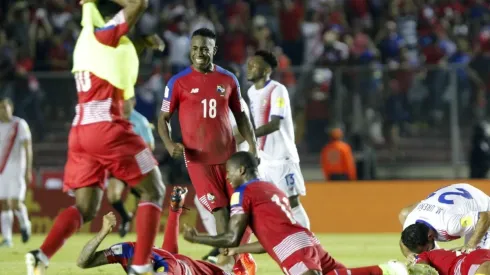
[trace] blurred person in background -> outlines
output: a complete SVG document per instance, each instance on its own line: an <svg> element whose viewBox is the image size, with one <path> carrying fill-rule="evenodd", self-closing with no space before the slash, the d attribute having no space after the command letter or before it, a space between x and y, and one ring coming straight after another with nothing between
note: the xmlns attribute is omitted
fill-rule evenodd
<svg viewBox="0 0 490 275"><path fill-rule="evenodd" d="M376 157L374 149L368 142L366 142L361 134L357 133L353 135L351 142L352 146L352 150L354 157L356 166L357 178L359 180L376 180Z"/></svg>
<svg viewBox="0 0 490 275"><path fill-rule="evenodd" d="M482 121L474 126L473 129L471 144L469 155L469 160L470 178L475 179L482 179L487 178L488 171L490 167L490 125L487 121Z"/></svg>
<svg viewBox="0 0 490 275"><path fill-rule="evenodd" d="M326 181L350 181L357 180L357 176L356 167L352 150L350 145L342 140L343 136L343 132L340 128L336 128L330 131L330 140L324 147L321 152L320 158L320 162L324 175Z"/></svg>
<svg viewBox="0 0 490 275"><path fill-rule="evenodd" d="M24 203L26 192L26 185L32 184L32 165L33 159L31 133L28 124L21 118L13 116L13 102L9 98L0 96L0 184L1 223L1 229L3 240L0 244L0 247L13 247L12 232L14 213L18 220L21 230L22 240L25 244L29 239L31 234L31 224L28 217L27 209Z"/></svg>
<svg viewBox="0 0 490 275"><path fill-rule="evenodd" d="M172 74L175 74L183 70L190 65L189 53L190 43L190 38L188 35L188 27L186 21L181 21L177 23L177 30L174 32L170 30L164 30L164 37L169 43L169 61L172 68Z"/></svg>
<svg viewBox="0 0 490 275"><path fill-rule="evenodd" d="M12 44L7 40L7 36L4 30L0 29L0 96L13 97L14 89L15 81L14 83L15 69L15 50Z"/></svg>

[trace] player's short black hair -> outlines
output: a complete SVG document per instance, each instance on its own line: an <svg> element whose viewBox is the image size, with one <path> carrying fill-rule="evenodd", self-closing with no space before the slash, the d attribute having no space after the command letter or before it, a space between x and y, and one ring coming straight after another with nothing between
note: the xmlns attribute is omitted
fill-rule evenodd
<svg viewBox="0 0 490 275"><path fill-rule="evenodd" d="M10 97L2 95L0 95L0 102L5 101L10 105L12 106L13 104L13 102Z"/></svg>
<svg viewBox="0 0 490 275"><path fill-rule="evenodd" d="M430 228L426 224L420 223L416 223L409 226L402 231L401 238L402 243L412 252L417 252L417 250L420 246L424 246L430 242L428 236Z"/></svg>
<svg viewBox="0 0 490 275"><path fill-rule="evenodd" d="M108 17L116 15L123 7L116 3L112 1L108 0L99 0L97 3L97 7L102 17Z"/></svg>
<svg viewBox="0 0 490 275"><path fill-rule="evenodd" d="M277 58L275 56L272 52L263 50L259 50L255 52L255 56L259 56L263 58L263 59L273 70L277 68L278 64Z"/></svg>
<svg viewBox="0 0 490 275"><path fill-rule="evenodd" d="M256 171L258 166L258 161L257 160L251 153L243 151L241 151L232 155L228 161L229 162L235 165L244 167L247 172L249 172Z"/></svg>
<svg viewBox="0 0 490 275"><path fill-rule="evenodd" d="M211 30L207 28L201 28L194 31L191 37L200 36L212 39L216 41L216 34Z"/></svg>

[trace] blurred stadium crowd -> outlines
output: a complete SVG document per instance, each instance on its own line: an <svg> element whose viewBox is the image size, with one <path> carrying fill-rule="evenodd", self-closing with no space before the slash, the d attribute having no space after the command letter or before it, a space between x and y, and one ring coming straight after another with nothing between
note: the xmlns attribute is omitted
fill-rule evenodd
<svg viewBox="0 0 490 275"><path fill-rule="evenodd" d="M244 73L247 57L256 49L267 49L275 52L279 60L279 68L274 78L287 86L295 106L298 145L302 151L319 152L328 139L328 128L341 126L348 136L357 134L377 146L386 146L394 150L398 137L418 135L426 129L448 128L452 101L457 102L458 117L466 124L485 117L487 112L486 103L490 89L490 4L484 0L219 0L149 0L150 6L132 35L158 33L165 41L167 46L164 53L146 53L142 59L142 73L137 92L137 109L151 121L155 121L166 82L172 74L189 65L189 36L196 28L207 27L217 32L219 49L216 63L241 72L242 90L248 89ZM79 30L80 8L77 0L1 0L0 5L0 92L12 96L16 102L16 113L30 121L36 137L41 140L54 121L71 121L76 94L69 72L71 66L71 56Z"/></svg>

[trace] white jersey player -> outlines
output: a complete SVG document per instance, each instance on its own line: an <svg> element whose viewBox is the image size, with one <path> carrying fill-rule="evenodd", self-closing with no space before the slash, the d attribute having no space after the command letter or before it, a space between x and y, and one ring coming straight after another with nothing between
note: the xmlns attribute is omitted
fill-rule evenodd
<svg viewBox="0 0 490 275"><path fill-rule="evenodd" d="M31 225L28 218L27 210L23 202L25 198L26 190L26 183L32 182L32 157L31 136L28 124L23 119L13 116L13 105L10 99L6 98L0 98L0 198L2 210L1 215L1 229L3 237L3 241L0 246L5 247L12 247L12 229L14 212L17 217L20 225L23 242L27 242L30 236Z"/></svg>
<svg viewBox="0 0 490 275"><path fill-rule="evenodd" d="M485 193L471 185L464 183L458 183L442 188L432 193L428 197L412 207L403 224L402 243L408 249L403 253L407 255L409 250L414 253L421 253L417 250L429 250L437 247L435 241L447 242L464 237L465 245L464 249L469 250L479 248L490 249L490 199ZM425 239L420 241L421 236Z"/></svg>
<svg viewBox="0 0 490 275"><path fill-rule="evenodd" d="M248 60L247 73L247 79L255 84L247 90L250 101L251 114L255 122L256 134L258 141L260 162L259 171L264 180L272 182L278 186L289 198L294 218L304 227L309 228L309 219L299 200L299 195L304 196L306 193L304 179L299 165L300 161L295 143L293 119L288 92L285 86L278 82L270 79L271 72L277 67L277 60L272 53L265 51L258 51Z"/></svg>

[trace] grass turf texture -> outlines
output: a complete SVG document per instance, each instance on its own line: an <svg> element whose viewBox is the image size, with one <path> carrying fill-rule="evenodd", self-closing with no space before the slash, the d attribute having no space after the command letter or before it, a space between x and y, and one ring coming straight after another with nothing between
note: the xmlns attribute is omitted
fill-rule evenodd
<svg viewBox="0 0 490 275"><path fill-rule="evenodd" d="M399 234L318 234L317 236L326 250L339 261L350 267L381 264L391 259L402 259L398 244ZM94 236L90 234L76 234L66 242L64 246L51 260L48 275L78 275L86 274L93 275L125 274L119 265L108 265L91 269L83 270L76 266L76 260L85 242ZM39 247L45 235L34 235L28 244L22 244L19 235L14 235L14 248L0 248L0 274L19 275L25 275L24 255L27 251ZM277 265L267 254L254 256L258 265L258 274L277 275L283 274ZM179 244L180 253L199 259L209 251L208 247L189 243L181 238ZM123 241L117 234L113 233L101 244L100 249L106 248L113 244ZM456 241L442 246L446 248L459 246L462 242ZM134 241L136 236L132 234L125 237L125 241ZM156 241L157 246L161 245L162 237L161 234Z"/></svg>

